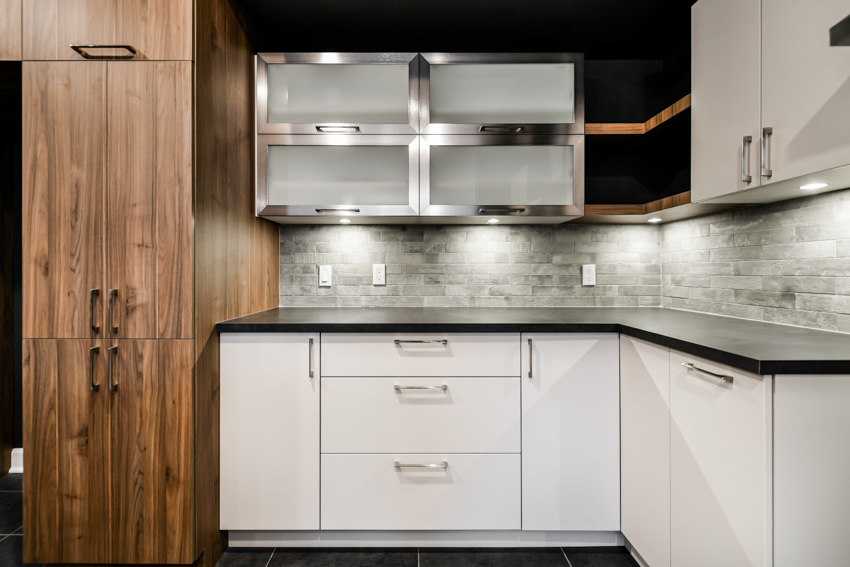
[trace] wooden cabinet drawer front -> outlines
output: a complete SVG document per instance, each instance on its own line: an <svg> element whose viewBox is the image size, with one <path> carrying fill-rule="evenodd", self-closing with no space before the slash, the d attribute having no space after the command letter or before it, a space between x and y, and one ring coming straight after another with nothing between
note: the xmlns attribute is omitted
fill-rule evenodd
<svg viewBox="0 0 850 567"><path fill-rule="evenodd" d="M520 342L518 333L459 334L443 333L418 333L336 334L322 334L322 375L328 376L520 376Z"/></svg>
<svg viewBox="0 0 850 567"><path fill-rule="evenodd" d="M516 378L322 378L322 453L383 453L395 451L422 453L441 451L452 453L520 453L520 379Z"/></svg>
<svg viewBox="0 0 850 567"><path fill-rule="evenodd" d="M321 516L322 529L369 530L496 530L519 529L521 525L520 478L520 455L384 454L365 455L322 455L322 493ZM397 461L406 464L438 464L446 460L447 468L400 468L393 465Z"/></svg>

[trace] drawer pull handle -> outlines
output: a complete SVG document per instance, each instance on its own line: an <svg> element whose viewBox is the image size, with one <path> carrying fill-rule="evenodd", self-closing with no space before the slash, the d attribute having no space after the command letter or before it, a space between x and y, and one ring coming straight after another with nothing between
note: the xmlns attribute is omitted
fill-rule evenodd
<svg viewBox="0 0 850 567"><path fill-rule="evenodd" d="M335 126L329 125L316 125L316 131L324 133L360 133L361 131L359 126L355 125L342 126L340 125Z"/></svg>
<svg viewBox="0 0 850 567"><path fill-rule="evenodd" d="M448 339L434 340L399 340L394 340L394 344L398 346L402 344L408 343L419 344L430 344L432 343L437 344L441 344L446 347L448 343Z"/></svg>
<svg viewBox="0 0 850 567"><path fill-rule="evenodd" d="M309 351L308 355L309 363L309 377L312 378L314 377L313 362L313 350L314 342L313 338L309 338Z"/></svg>
<svg viewBox="0 0 850 567"><path fill-rule="evenodd" d="M773 127L765 127L762 129L761 148L761 176L770 178L773 174L771 167L771 161L770 157L771 149L771 140L773 133Z"/></svg>
<svg viewBox="0 0 850 567"><path fill-rule="evenodd" d="M438 469L444 469L448 468L448 463L445 459L439 463L413 464L415 463L403 463L398 460L395 460L394 465L395 468L415 468Z"/></svg>
<svg viewBox="0 0 850 567"><path fill-rule="evenodd" d="M134 58L138 52L132 45L69 45L69 47L85 59L94 60L129 60ZM125 55L95 55L85 50L87 49L120 49L129 52Z"/></svg>
<svg viewBox="0 0 850 567"><path fill-rule="evenodd" d="M706 370L700 368L691 363L683 362L680 365L690 370L692 370L706 374L723 380L731 384L734 380L733 376L719 374Z"/></svg>
<svg viewBox="0 0 850 567"><path fill-rule="evenodd" d="M413 390L436 390L447 391L448 387L447 384L444 384L440 386L408 386L394 385L394 391Z"/></svg>
<svg viewBox="0 0 850 567"><path fill-rule="evenodd" d="M749 149L752 143L752 136L745 136L742 138L741 161L741 181L747 183L752 182L752 175L750 174L749 163Z"/></svg>

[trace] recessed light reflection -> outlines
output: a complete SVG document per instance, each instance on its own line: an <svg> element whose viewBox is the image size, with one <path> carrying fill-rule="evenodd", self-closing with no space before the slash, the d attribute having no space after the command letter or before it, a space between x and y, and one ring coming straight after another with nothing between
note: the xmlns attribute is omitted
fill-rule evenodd
<svg viewBox="0 0 850 567"><path fill-rule="evenodd" d="M799 189L804 190L815 190L823 188L828 186L828 184L827 183L815 182L816 183L812 183L804 185L799 187Z"/></svg>

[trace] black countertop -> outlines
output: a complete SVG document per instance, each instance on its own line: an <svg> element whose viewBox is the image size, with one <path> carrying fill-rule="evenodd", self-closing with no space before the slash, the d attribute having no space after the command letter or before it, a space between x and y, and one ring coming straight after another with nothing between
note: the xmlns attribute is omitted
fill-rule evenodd
<svg viewBox="0 0 850 567"><path fill-rule="evenodd" d="M218 332L544 332L617 332L758 374L850 374L850 334L845 334L662 308L277 308L218 323Z"/></svg>

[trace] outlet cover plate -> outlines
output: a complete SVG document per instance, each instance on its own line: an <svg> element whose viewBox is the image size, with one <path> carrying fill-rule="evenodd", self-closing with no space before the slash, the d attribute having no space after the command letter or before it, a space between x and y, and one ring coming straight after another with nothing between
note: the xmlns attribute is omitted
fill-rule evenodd
<svg viewBox="0 0 850 567"><path fill-rule="evenodd" d="M319 265L319 287L332 287L332 266L328 265Z"/></svg>
<svg viewBox="0 0 850 567"><path fill-rule="evenodd" d="M373 264L373 285L386 285L386 264Z"/></svg>
<svg viewBox="0 0 850 567"><path fill-rule="evenodd" d="M582 286L596 286L596 268L595 264L581 265L582 282Z"/></svg>

